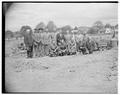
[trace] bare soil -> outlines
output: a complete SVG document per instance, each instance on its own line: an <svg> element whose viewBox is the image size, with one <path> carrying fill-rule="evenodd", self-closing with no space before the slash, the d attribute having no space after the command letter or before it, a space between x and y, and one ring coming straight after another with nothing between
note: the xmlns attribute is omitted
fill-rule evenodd
<svg viewBox="0 0 120 95"><path fill-rule="evenodd" d="M9 92L56 92L77 93L102 93L113 94L117 93L117 86L118 82L117 78L118 60L118 48L116 47L117 48L113 48L110 50L100 51L96 51L92 54L84 55L80 54L76 55L59 57L42 57L34 58L30 59L26 58L26 55L23 56L18 53L19 54L13 54L5 57L5 74L6 90ZM6 54L10 54L10 47L6 45Z"/></svg>

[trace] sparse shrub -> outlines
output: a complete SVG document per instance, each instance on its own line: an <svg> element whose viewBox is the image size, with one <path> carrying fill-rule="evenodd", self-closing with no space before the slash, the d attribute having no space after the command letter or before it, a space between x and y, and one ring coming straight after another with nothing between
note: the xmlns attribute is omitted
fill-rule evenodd
<svg viewBox="0 0 120 95"><path fill-rule="evenodd" d="M15 37L14 36L13 32L11 30L7 30L5 33L5 38L8 39Z"/></svg>

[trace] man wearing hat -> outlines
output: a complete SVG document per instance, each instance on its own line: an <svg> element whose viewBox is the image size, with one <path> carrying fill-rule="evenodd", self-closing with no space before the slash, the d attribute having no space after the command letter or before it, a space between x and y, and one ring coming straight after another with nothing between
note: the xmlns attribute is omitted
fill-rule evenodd
<svg viewBox="0 0 120 95"><path fill-rule="evenodd" d="M28 58L32 58L33 56L33 43L32 30L30 26L25 26L21 28L21 31L24 37L24 41L26 48L27 52L27 56Z"/></svg>

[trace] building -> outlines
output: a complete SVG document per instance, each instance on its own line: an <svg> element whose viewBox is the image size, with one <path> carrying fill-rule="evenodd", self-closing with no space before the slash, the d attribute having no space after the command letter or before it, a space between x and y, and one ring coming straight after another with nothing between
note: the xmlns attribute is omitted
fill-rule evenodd
<svg viewBox="0 0 120 95"><path fill-rule="evenodd" d="M105 31L105 33L113 33L113 29L111 28L106 28Z"/></svg>

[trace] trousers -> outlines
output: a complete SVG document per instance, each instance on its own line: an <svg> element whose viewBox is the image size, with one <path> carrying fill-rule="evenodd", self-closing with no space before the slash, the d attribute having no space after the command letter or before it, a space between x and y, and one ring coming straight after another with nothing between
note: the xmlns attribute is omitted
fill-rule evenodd
<svg viewBox="0 0 120 95"><path fill-rule="evenodd" d="M27 51L27 56L28 58L32 58L33 56L33 44L32 46L28 46Z"/></svg>

